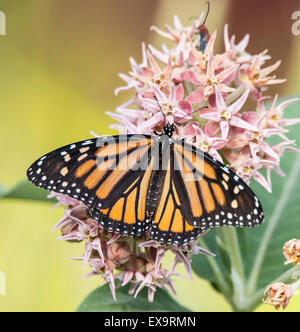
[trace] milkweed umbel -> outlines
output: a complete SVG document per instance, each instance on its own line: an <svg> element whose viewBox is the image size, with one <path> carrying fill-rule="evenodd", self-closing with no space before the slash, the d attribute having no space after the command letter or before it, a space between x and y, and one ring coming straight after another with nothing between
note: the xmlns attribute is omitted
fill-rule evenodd
<svg viewBox="0 0 300 332"><path fill-rule="evenodd" d="M37 160L27 171L28 179L38 186L52 191L68 195L83 202L88 208L92 216L107 231L129 236L137 237L148 231L153 239L162 243L180 245L197 239L200 234L214 227L225 226L251 227L262 224L264 217L260 202L252 191L234 172L211 156L184 141L178 141L173 138L175 125L167 123L162 132L154 136L134 135L125 135L95 138L71 144L51 152Z"/></svg>

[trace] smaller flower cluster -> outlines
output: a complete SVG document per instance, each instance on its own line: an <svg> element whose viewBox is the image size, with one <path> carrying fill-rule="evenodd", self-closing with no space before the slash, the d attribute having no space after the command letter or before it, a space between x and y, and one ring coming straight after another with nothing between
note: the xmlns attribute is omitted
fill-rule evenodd
<svg viewBox="0 0 300 332"><path fill-rule="evenodd" d="M296 282L290 285L281 282L277 282L271 285L266 289L265 293L267 296L263 303L269 304L273 306L278 310L282 307L284 310L288 305L290 300L295 294L298 289L300 289L300 279ZM300 240L292 239L284 244L283 249L283 253L286 259L285 264L289 264L293 263L296 266L300 266ZM297 276L300 277L300 275Z"/></svg>
<svg viewBox="0 0 300 332"><path fill-rule="evenodd" d="M286 242L283 248L283 252L286 259L286 260L285 264L289 264L293 263L295 265L300 266L300 240L295 239L289 240L291 241Z"/></svg>
<svg viewBox="0 0 300 332"><path fill-rule="evenodd" d="M119 286L131 285L129 293L135 296L146 286L148 289L148 300L152 303L157 286L167 291L168 287L175 295L176 293L172 278L179 275L174 270L179 263L183 263L190 279L192 279L191 263L192 259L192 255L201 254L214 255L209 252L197 246L195 241L180 247L171 245L166 246L152 240L147 233L138 238L131 238L108 232L103 229L96 221L92 219L86 206L82 203L66 195L56 193L52 193L48 198L55 198L59 201L57 205L63 205L65 209L65 213L62 219L55 225L54 230L59 228L62 235L59 239L71 242L84 242L85 246L85 251L83 257L74 259L83 261L83 266L90 265L92 271L86 277L98 275L104 278L105 282L109 284L114 299L116 299L116 287ZM171 269L169 270L162 267L163 259L169 250L174 256L174 261Z"/></svg>
<svg viewBox="0 0 300 332"><path fill-rule="evenodd" d="M174 29L167 24L164 31L152 26L152 29L175 44L169 49L165 44L160 51L151 45L142 45L143 60L141 64L130 58L131 70L128 75L120 74L126 85L115 90L116 94L127 89L133 91L133 97L127 102L116 109L116 113L107 113L120 123L111 126L123 133L152 135L155 130L159 131L168 122L176 124L176 138L183 138L224 163L229 163L231 168L248 183L251 178L257 181L269 191L271 191L271 171L275 170L280 176L284 175L280 167L280 158L285 150L297 151L293 146L295 142L284 136L288 131L286 127L300 122L300 119L283 119L284 108L297 99L292 99L278 104L276 95L271 106L266 107L265 102L272 97L264 94L269 86L283 83L286 79L278 79L272 74L279 66L281 61L269 66L264 65L271 58L266 51L253 55L245 51L249 41L248 34L237 44L234 36L229 37L228 25L225 25L224 34L225 51L215 55L214 46L217 36L216 30L211 36L203 52L199 50L199 36L197 32L205 14L201 14L192 26L184 27L177 16L174 17ZM275 135L281 139L280 143L271 146L268 142L268 138ZM266 170L266 178L261 174L261 170ZM246 106L249 99L254 106ZM202 109L205 105L209 109Z"/></svg>

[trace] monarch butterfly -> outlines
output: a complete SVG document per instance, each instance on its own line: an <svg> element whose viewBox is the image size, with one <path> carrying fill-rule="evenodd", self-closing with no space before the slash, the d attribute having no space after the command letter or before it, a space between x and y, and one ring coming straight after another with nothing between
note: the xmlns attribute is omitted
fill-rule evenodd
<svg viewBox="0 0 300 332"><path fill-rule="evenodd" d="M28 179L38 186L56 192L68 195L83 202L88 208L92 217L107 231L129 236L137 237L149 230L151 238L162 243L180 246L198 238L204 232L213 227L224 226L252 227L261 224L264 218L261 204L250 188L232 171L214 158L184 141L175 140L172 136L175 130L174 124L167 123L162 132L155 135L126 135L103 137L77 142L53 151L37 160L27 171Z"/></svg>

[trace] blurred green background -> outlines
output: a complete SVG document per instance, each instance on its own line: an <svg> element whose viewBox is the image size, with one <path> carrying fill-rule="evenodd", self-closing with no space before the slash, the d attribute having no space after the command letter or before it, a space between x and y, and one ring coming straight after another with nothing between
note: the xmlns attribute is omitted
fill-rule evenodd
<svg viewBox="0 0 300 332"><path fill-rule="evenodd" d="M6 14L7 24L7 36L0 36L0 110L1 114L0 129L0 182L9 187L24 179L26 170L30 163L46 152L72 142L90 137L89 129L101 135L114 133L108 127L112 120L103 113L107 110L114 110L116 106L127 100L130 95L125 93L115 98L113 90L122 83L116 74L129 71L128 57L132 56L140 61L141 41L147 41L158 47L162 40L148 30L152 23L161 27L166 23L171 24L173 16L176 12L185 23L206 8L205 1L197 0L97 0L0 0L0 10ZM50 212L48 204L16 201L0 201L0 271L5 272L7 280L7 296L0 296L0 311L74 311L85 297L103 281L98 278L82 279L88 271L83 271L80 263L68 258L82 256L83 245L68 244L57 240L58 233L52 233L52 228L62 215L61 208ZM300 36L292 36L292 12L300 9L299 0L237 1L211 0L211 11L207 24L211 32L217 28L219 32L219 49L222 49L224 23L229 23L230 33L236 34L239 40L246 32L251 34L249 49L253 54L268 48L274 62L281 58L283 62L277 77L288 77L288 83L271 89L272 94L279 92L281 96L300 94ZM175 284L178 294L177 301L195 311L230 311L230 306L207 283L195 277L193 281L178 278ZM300 297L292 300L287 311L298 311L300 307ZM258 311L274 311L269 306L261 305Z"/></svg>

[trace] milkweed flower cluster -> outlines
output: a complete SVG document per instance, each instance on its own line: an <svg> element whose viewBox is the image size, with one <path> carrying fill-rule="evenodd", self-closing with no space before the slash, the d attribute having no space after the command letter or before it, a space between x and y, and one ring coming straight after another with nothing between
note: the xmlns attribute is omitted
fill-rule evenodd
<svg viewBox="0 0 300 332"><path fill-rule="evenodd" d="M192 255L201 254L214 255L206 250L197 246L196 242L192 242L181 247L172 245L166 246L152 240L147 233L138 238L131 238L104 231L102 227L94 220L91 217L86 206L82 203L66 195L56 193L52 193L49 197L58 199L58 205L63 205L65 210L63 218L55 225L54 230L60 229L61 233L60 240L64 240L70 242L84 242L85 248L83 257L73 259L83 261L83 266L90 265L91 271L86 277L97 275L103 277L105 282L109 284L114 299L116 299L116 287L130 284L130 294L137 296L144 287L148 287L148 300L152 303L157 286L165 290L169 289L176 295L172 278L179 275L174 270L179 263L183 263L187 272L189 278L192 279L191 265ZM168 251L172 253L174 257L172 268L168 270L162 267L163 259Z"/></svg>
<svg viewBox="0 0 300 332"><path fill-rule="evenodd" d="M271 192L271 171L275 170L280 176L285 175L280 168L280 158L285 150L297 150L293 147L294 142L286 137L287 127L300 122L300 119L284 119L284 109L297 99L291 99L277 105L277 95L273 98L267 94L267 87L285 82L285 79L278 79L272 73L280 66L280 61L270 65L265 64L271 58L266 51L253 55L245 51L249 41L249 34L236 44L235 36L229 37L228 24L224 29L225 51L216 55L214 48L217 36L216 30L207 43L203 54L199 49L199 37L197 30L203 19L203 13L192 26L183 27L178 17L174 16L174 28L166 24L164 32L156 27L151 28L165 38L172 41L174 46L170 48L165 45L159 50L150 45L142 44L142 63L138 64L134 59L130 58L131 69L128 75L120 74L120 78L127 84L115 90L116 95L122 91L131 90L134 96L127 102L117 108L115 113L107 113L120 123L111 126L122 133L137 134L153 134L154 130L160 131L167 121L176 124L176 137L182 138L221 161L228 164L247 184L251 177ZM271 146L266 139L275 135L280 138L280 143ZM273 100L270 106L265 106L268 100ZM266 178L261 174L261 170L266 170Z"/></svg>
<svg viewBox="0 0 300 332"><path fill-rule="evenodd" d="M294 239L291 240L287 242L286 242L283 248L283 253L286 259L286 260L285 264L289 264L293 263L295 265L300 266L300 240Z"/></svg>
<svg viewBox="0 0 300 332"><path fill-rule="evenodd" d="M292 99L277 105L277 95L269 107L264 103L272 97L264 94L269 86L282 83L286 80L276 78L272 73L279 67L280 61L267 67L264 63L271 58L265 51L256 55L249 54L246 50L249 39L248 35L237 44L234 36L230 38L227 24L224 29L225 51L215 55L214 46L217 36L217 31L212 34L203 52L199 50L199 37L196 32L204 17L202 14L191 27L183 27L177 16L174 17L174 28L167 25L165 32L153 26L152 29L173 42L174 46L170 48L163 45L161 50L142 44L142 63L138 64L134 59L130 58L131 69L128 75L119 74L126 85L116 89L116 93L129 90L133 92L132 99L117 108L115 113L108 112L111 117L120 122L111 126L121 133L152 135L154 131L161 131L167 122L174 123L176 128L175 138L183 139L196 146L222 162L229 163L231 168L248 183L252 177L271 192L270 174L273 169L281 176L280 159L284 150L295 150L293 141L289 140L286 136L288 126L298 123L300 119L287 120L283 116L284 108L296 99ZM137 239L106 232L90 215L88 209L84 204L66 195L53 193L51 197L56 199L65 209L65 215L54 228L60 228L62 235L59 239L74 242L84 242L85 246L83 257L77 259L83 261L83 266L90 265L91 271L88 276L99 275L109 284L114 298L116 286L130 284L130 293L136 296L144 286L148 288L149 301L153 301L156 288L170 289L175 294L172 277L177 276L175 269L179 263L183 263L190 279L192 255L200 254L213 255L197 245L196 241L180 246L164 245L152 240L147 233ZM163 267L163 261L167 252L174 254L174 263L169 271ZM282 141L276 145L270 145L266 139L276 134ZM261 170L266 170L267 178L261 174ZM246 106L249 99L255 106Z"/></svg>
<svg viewBox="0 0 300 332"><path fill-rule="evenodd" d="M296 293L300 288L300 276L299 272L295 272L296 280L298 276L299 280L291 284L286 284L281 282L277 282L271 285L267 288L265 292L266 298L264 299L264 303L269 304L273 306L278 310L282 307L284 310L288 305L290 300ZM283 254L286 259L285 265L289 264L293 264L296 266L300 266L300 240L293 239L286 242L283 247Z"/></svg>

